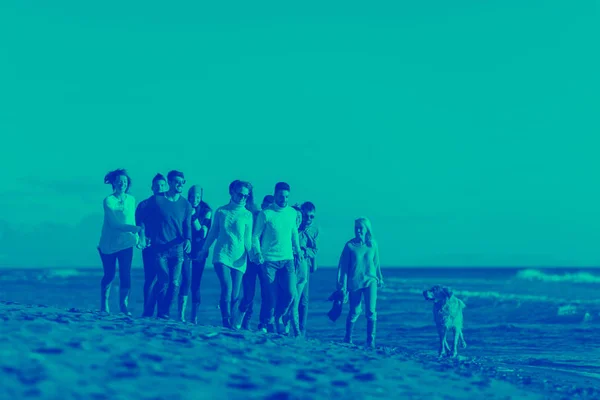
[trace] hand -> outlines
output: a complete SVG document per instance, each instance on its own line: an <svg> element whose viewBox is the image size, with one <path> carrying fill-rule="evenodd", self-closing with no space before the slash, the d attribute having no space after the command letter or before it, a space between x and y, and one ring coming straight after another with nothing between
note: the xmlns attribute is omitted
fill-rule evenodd
<svg viewBox="0 0 600 400"><path fill-rule="evenodd" d="M384 278L379 278L377 284L379 288L383 288L385 285L383 279Z"/></svg>
<svg viewBox="0 0 600 400"><path fill-rule="evenodd" d="M188 254L191 252L191 242L189 239L185 241L184 246L184 251L187 255Z"/></svg>
<svg viewBox="0 0 600 400"><path fill-rule="evenodd" d="M310 272L313 273L317 270L317 268L313 263L310 267Z"/></svg>
<svg viewBox="0 0 600 400"><path fill-rule="evenodd" d="M137 233L141 232L142 228L143 227L138 226L134 226L134 229L133 227L132 232L137 234Z"/></svg>
<svg viewBox="0 0 600 400"><path fill-rule="evenodd" d="M261 255L263 254L258 254L256 257L256 262L259 266L260 265L264 264L265 261L263 256Z"/></svg>
<svg viewBox="0 0 600 400"><path fill-rule="evenodd" d="M192 210L191 214L192 216L195 215L196 211L195 207L194 209L193 207Z"/></svg>

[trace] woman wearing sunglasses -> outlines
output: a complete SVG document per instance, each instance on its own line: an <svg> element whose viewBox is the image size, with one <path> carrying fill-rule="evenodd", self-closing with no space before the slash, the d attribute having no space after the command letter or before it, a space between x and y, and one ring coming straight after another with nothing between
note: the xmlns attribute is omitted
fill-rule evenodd
<svg viewBox="0 0 600 400"><path fill-rule="evenodd" d="M198 258L205 259L212 244L216 241L213 253L213 264L221 285L220 308L224 327L232 328L232 312L238 312L242 282L242 278L246 270L247 258L251 248L253 217L251 212L246 209L246 203L252 188L249 182L236 180L230 184L229 191L231 198L230 202L216 210L212 225Z"/></svg>

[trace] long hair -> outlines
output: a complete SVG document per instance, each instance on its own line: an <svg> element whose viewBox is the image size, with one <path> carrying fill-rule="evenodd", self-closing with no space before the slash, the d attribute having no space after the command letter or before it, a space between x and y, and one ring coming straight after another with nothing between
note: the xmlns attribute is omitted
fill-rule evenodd
<svg viewBox="0 0 600 400"><path fill-rule="evenodd" d="M365 241L368 247L372 247L374 239L372 229L372 225L370 221L367 217L360 217L355 220L355 224L360 223L362 223L365 227L367 231L365 235Z"/></svg>
<svg viewBox="0 0 600 400"><path fill-rule="evenodd" d="M252 185L250 183L249 194L249 195L246 201L246 206L245 206L247 210L253 213L260 211L258 207L255 202L254 189Z"/></svg>
<svg viewBox="0 0 600 400"><path fill-rule="evenodd" d="M114 190L115 183L118 177L121 176L125 176L127 180L127 187L125 191L125 193L129 193L132 181L130 177L125 169L117 169L107 173L104 178L104 183L107 184L111 184Z"/></svg>

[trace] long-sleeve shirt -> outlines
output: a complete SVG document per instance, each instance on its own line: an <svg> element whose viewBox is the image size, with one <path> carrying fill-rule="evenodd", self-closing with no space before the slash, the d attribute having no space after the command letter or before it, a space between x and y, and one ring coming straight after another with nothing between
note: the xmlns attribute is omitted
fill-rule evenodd
<svg viewBox="0 0 600 400"><path fill-rule="evenodd" d="M253 218L252 213L243 206L241 206L232 202L216 210L213 223L203 247L206 252L216 239L216 243L213 252L213 264L222 264L228 267L244 272L246 271L248 254L251 249L253 222Z"/></svg>
<svg viewBox="0 0 600 400"><path fill-rule="evenodd" d="M144 224L152 227L149 233L152 247L157 251L163 251L174 245L178 245L192 239L192 232L191 221L192 207L188 200L181 195L177 201L172 201L163 196L153 196L148 199L148 204L139 216L140 221Z"/></svg>
<svg viewBox="0 0 600 400"><path fill-rule="evenodd" d="M212 210L210 206L202 200L199 205L196 207L191 219L192 223L192 247L190 255L191 259L196 259L204 244L212 225ZM195 221L198 221L199 230L195 222Z"/></svg>
<svg viewBox="0 0 600 400"><path fill-rule="evenodd" d="M353 239L347 242L342 252L339 263L338 270L338 289L345 289L350 292L365 288L373 282L377 283L382 278L379 259L379 252L377 243L373 241L371 246L358 243Z"/></svg>
<svg viewBox="0 0 600 400"><path fill-rule="evenodd" d="M317 268L317 263L316 258L318 251L317 239L318 239L319 232L318 228L313 226L305 227L301 226L299 233L299 243L301 248L304 252L304 255L308 265L310 271L315 271Z"/></svg>
<svg viewBox="0 0 600 400"><path fill-rule="evenodd" d="M300 254L299 238L297 220L297 211L293 208L289 206L282 208L274 204L269 207L261 211L257 216L255 228L253 232L253 243L255 252L262 255L265 261L285 261L294 259L294 252Z"/></svg>
<svg viewBox="0 0 600 400"><path fill-rule="evenodd" d="M131 195L125 194L122 203L118 198L111 194L103 200L104 216L104 220L98 247L103 254L112 254L122 250L127 249L136 245L138 240L138 235L131 230L135 228L135 198Z"/></svg>

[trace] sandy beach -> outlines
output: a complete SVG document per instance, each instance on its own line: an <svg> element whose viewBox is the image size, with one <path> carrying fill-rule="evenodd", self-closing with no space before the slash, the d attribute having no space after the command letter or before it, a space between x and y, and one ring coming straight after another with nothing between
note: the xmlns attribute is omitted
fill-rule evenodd
<svg viewBox="0 0 600 400"><path fill-rule="evenodd" d="M534 390L528 390L481 373L475 373L449 362L420 362L401 352L386 348L368 351L360 347L308 339L296 339L254 332L233 331L211 326L202 326L114 315L106 316L90 311L0 302L0 369L4 390L0 395L7 399L33 398L48 399L243 399L319 399L340 398L365 399L375 398L448 399L484 398L497 399L520 398L532 399L549 398Z"/></svg>

